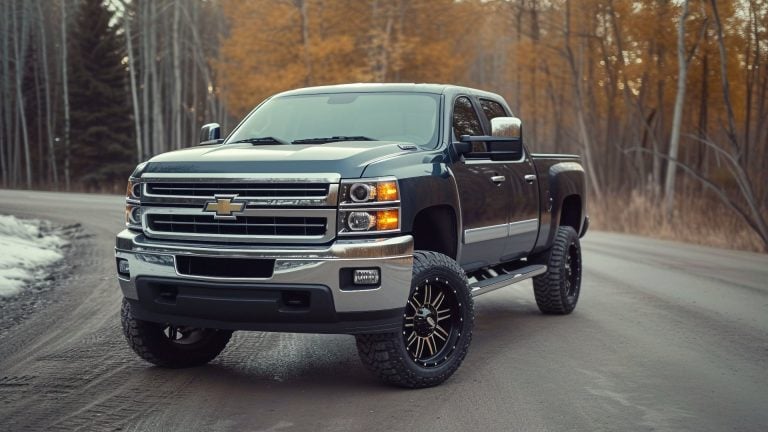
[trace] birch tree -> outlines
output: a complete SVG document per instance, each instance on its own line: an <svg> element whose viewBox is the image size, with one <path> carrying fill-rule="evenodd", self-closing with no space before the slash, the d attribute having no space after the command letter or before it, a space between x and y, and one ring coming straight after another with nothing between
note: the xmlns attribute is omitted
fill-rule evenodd
<svg viewBox="0 0 768 432"><path fill-rule="evenodd" d="M675 197L676 161L678 156L683 110L685 99L688 64L685 40L685 26L688 15L688 0L684 0L682 4L682 11L678 25L677 51L678 65L677 96L676 95L670 140L664 194L664 204L667 217L671 217L674 209Z"/></svg>

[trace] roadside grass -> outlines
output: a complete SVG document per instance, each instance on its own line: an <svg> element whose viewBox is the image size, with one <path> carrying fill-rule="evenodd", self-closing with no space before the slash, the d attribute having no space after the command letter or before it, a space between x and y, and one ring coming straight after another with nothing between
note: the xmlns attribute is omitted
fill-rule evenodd
<svg viewBox="0 0 768 432"><path fill-rule="evenodd" d="M764 246L759 236L748 227L740 217L716 199L686 196L679 196L673 218L665 219L662 205L653 202L652 198L637 192L608 196L600 202L593 201L587 205L592 229L640 235L656 238L697 244L728 249L758 252L764 252Z"/></svg>

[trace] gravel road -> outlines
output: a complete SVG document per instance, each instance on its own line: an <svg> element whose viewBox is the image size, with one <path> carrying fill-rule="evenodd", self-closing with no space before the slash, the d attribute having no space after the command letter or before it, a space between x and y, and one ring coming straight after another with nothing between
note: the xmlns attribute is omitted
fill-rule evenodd
<svg viewBox="0 0 768 432"><path fill-rule="evenodd" d="M206 367L166 371L141 362L128 348L119 329L120 292L114 278L113 237L121 227L122 197L112 196L0 190L0 214L47 219L62 225L81 223L84 235L75 244L60 285L44 294L51 300L0 337L0 430L136 430L264 431L321 430L387 431L690 430L695 431L768 430L768 256L706 248L624 235L590 232L583 242L585 267L581 301L573 315L562 317L542 316L536 309L529 280L476 299L476 325L471 350L462 367L444 386L413 392L380 385L359 363L352 336L237 332L223 355Z"/></svg>

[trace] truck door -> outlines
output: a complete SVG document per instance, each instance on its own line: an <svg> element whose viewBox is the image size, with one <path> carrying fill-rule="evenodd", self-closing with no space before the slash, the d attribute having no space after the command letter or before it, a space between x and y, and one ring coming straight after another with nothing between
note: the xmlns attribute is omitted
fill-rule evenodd
<svg viewBox="0 0 768 432"><path fill-rule="evenodd" d="M506 246L508 231L509 197L511 193L510 173L506 163L491 161L484 142L476 142L471 152L455 163L451 167L457 183L461 207L463 228L462 251L458 261L465 269L469 270L497 263L502 255ZM472 99L466 96L458 96L453 104L452 123L454 140L463 135L484 136L483 126Z"/></svg>
<svg viewBox="0 0 768 432"><path fill-rule="evenodd" d="M505 261L525 257L533 249L537 238L539 227L539 188L537 183L536 172L529 153L524 149L524 157L519 161L513 161L506 163L510 173L507 179L509 183L505 200L509 202L508 233L508 238L502 254L502 260ZM491 118L510 116L502 104L497 101L487 98L479 98L479 104L483 113L484 125L488 131L491 136L490 123Z"/></svg>

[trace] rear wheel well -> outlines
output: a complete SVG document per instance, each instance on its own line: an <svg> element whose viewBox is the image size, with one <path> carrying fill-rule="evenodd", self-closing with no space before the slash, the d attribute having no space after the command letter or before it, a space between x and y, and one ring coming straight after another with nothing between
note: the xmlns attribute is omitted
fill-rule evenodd
<svg viewBox="0 0 768 432"><path fill-rule="evenodd" d="M457 256L457 237L456 230L457 224L455 211L449 205L441 205L422 209L416 216L412 228L415 244L414 246L415 250L423 250L437 252L448 256L455 260Z"/></svg>
<svg viewBox="0 0 768 432"><path fill-rule="evenodd" d="M581 197L577 195L570 195L564 199L561 208L559 226L570 226L578 233L580 232L582 216L582 206Z"/></svg>

